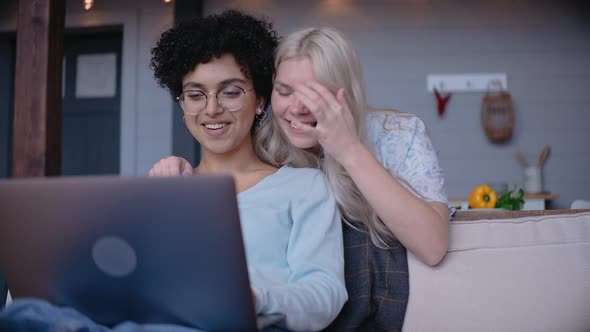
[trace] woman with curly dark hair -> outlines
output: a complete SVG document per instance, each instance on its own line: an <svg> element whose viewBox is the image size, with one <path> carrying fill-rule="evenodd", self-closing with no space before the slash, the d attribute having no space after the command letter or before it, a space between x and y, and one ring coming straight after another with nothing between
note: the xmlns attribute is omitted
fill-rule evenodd
<svg viewBox="0 0 590 332"><path fill-rule="evenodd" d="M274 74L273 53L277 45L277 39L270 23L235 11L228 11L221 14L193 20L179 25L163 33L152 53L152 65L158 83L167 88L179 102L183 110L188 131L202 145L201 161L190 174L231 174L235 179L239 210L250 279L257 315L281 314L285 317L279 324L280 328L297 331L315 331L323 329L335 319L347 299L344 277L343 244L340 215L323 174L320 170L309 168L274 167L262 161L257 155L253 146L252 133L258 117L262 116L272 89L272 78ZM24 330L35 324L42 326L41 331L76 330L101 331L106 330L73 310L54 307L45 302L20 300L12 304L0 319ZM128 324L120 327L119 331L189 331L184 327L167 325L138 327Z"/></svg>
<svg viewBox="0 0 590 332"><path fill-rule="evenodd" d="M285 314L285 328L290 330L311 331L323 329L336 317L347 298L344 282L342 232L339 213L321 170L309 168L274 167L261 160L257 155L253 146L252 133L270 98L274 68L273 53L278 43L271 23L234 11L228 12L181 24L165 32L153 50L152 66L158 83L169 90L178 100L184 112L184 119L189 132L201 144L201 161L190 173L195 174L231 173L235 180L252 290L255 298L257 314Z"/></svg>

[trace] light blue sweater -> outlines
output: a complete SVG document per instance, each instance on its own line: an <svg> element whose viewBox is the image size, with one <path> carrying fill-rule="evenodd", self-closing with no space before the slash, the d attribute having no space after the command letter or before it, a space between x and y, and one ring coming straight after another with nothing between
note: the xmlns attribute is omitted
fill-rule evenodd
<svg viewBox="0 0 590 332"><path fill-rule="evenodd" d="M238 202L251 284L256 298L256 310L258 314L282 313L286 315L286 327L291 330L300 331L313 331L323 329L333 321L347 300L344 276L343 244L341 218L323 173L316 169L282 167L274 174L264 179L255 186L239 194Z"/></svg>

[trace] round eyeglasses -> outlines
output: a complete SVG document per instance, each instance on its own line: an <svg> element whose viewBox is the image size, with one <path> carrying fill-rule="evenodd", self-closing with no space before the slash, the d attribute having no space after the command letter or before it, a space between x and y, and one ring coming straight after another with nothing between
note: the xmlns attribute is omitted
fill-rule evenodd
<svg viewBox="0 0 590 332"><path fill-rule="evenodd" d="M208 95L215 95L217 102L224 110L232 112L237 111L242 108L245 100L245 94L255 89L254 88L247 90L237 86L227 86L214 93L206 93L200 90L185 90L180 96L176 98L185 114L190 115L197 115L203 111L206 107L208 102Z"/></svg>

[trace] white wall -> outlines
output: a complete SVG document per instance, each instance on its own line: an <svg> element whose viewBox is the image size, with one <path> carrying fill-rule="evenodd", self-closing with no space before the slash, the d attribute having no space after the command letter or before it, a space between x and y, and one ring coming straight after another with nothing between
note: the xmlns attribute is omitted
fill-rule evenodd
<svg viewBox="0 0 590 332"><path fill-rule="evenodd" d="M171 27L173 20L173 5L153 0L148 1L134 0L97 0L93 9L85 12L82 7L82 1L68 0L66 12L66 28L91 27L110 25L123 25L121 104L121 144L120 169L122 175L144 175L154 163L164 156L170 155L172 150L172 100L168 93L156 85L149 65L152 48L162 32ZM16 27L16 0L3 2L0 8L0 31L14 31Z"/></svg>
<svg viewBox="0 0 590 332"><path fill-rule="evenodd" d="M468 196L473 187L486 182L505 182L522 186L523 174L515 155L515 145L520 144L532 164L545 143L550 144L554 150L544 169L545 189L562 196L552 207L568 208L574 198L590 197L590 100L590 16L587 9L578 7L579 1L526 1L498 0L476 1L442 0L370 0L310 0L302 1L270 0L206 1L205 14L233 7L270 17L282 36L304 26L333 26L345 33L357 49L364 68L370 102L377 106L394 108L419 115L428 125L447 178L448 196ZM517 120L512 143L504 145L492 145L486 139L480 125L480 109L483 93L456 94L452 97L444 119L436 115L434 97L426 91L426 75L433 73L474 73L478 72L505 72L508 76L508 86L513 98Z"/></svg>

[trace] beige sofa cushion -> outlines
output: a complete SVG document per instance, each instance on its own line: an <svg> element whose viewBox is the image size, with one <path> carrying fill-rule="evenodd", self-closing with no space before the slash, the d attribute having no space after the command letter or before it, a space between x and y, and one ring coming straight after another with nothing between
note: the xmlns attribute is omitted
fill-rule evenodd
<svg viewBox="0 0 590 332"><path fill-rule="evenodd" d="M409 253L410 294L403 331L590 331L590 213L559 215L527 217L515 219L483 220L468 222L452 222L450 229L450 248L443 262L434 268L425 265Z"/></svg>

